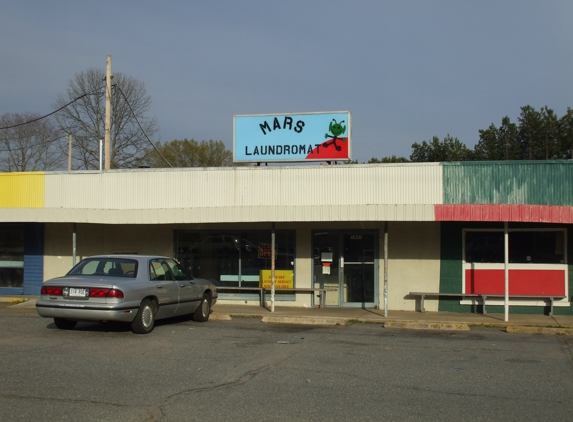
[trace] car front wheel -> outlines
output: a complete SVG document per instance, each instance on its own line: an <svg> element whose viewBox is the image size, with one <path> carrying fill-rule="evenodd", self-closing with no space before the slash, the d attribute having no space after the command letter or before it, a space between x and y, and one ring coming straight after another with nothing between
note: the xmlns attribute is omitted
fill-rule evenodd
<svg viewBox="0 0 573 422"><path fill-rule="evenodd" d="M69 330L73 329L76 325L78 321L69 320L61 318L54 318L54 322L57 328L64 330Z"/></svg>
<svg viewBox="0 0 573 422"><path fill-rule="evenodd" d="M134 333L139 334L147 334L154 330L155 315L154 308L152 301L146 298L142 303L134 320L131 324L131 328Z"/></svg>
<svg viewBox="0 0 573 422"><path fill-rule="evenodd" d="M205 294L202 299L200 304L193 315L193 319L198 322L204 322L208 320L210 315L211 307L211 301L209 295Z"/></svg>

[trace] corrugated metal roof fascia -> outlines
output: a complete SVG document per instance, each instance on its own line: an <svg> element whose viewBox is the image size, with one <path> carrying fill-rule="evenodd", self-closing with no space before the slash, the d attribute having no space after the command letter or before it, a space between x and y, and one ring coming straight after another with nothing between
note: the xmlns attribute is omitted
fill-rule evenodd
<svg viewBox="0 0 573 422"><path fill-rule="evenodd" d="M0 173L0 207L13 208L25 207L34 208L40 208L44 207L44 187L45 181L44 172L15 172L13 173Z"/></svg>
<svg viewBox="0 0 573 422"><path fill-rule="evenodd" d="M513 161L511 162L485 162L443 163L444 173L444 204L528 204L551 205L573 205L573 161Z"/></svg>
<svg viewBox="0 0 573 422"><path fill-rule="evenodd" d="M175 170L155 172L54 173L46 175L46 207L55 208L150 209L221 207L228 206L322 206L386 204L431 204L442 203L442 167L435 165L390 166L386 165L340 165L335 166L222 168L188 171Z"/></svg>
<svg viewBox="0 0 573 422"><path fill-rule="evenodd" d="M130 210L81 209L0 209L0 222L68 222L102 224L152 224L199 223L235 223L278 222L383 221L434 221L434 205L426 205L399 204L400 205L370 205L366 206L352 205L326 206L294 206L287 209L281 206L218 207L210 208Z"/></svg>

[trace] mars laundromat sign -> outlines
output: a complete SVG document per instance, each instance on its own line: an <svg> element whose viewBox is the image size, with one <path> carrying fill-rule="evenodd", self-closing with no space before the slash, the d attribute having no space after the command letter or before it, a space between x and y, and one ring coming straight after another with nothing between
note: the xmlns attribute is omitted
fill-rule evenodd
<svg viewBox="0 0 573 422"><path fill-rule="evenodd" d="M346 161L351 159L351 115L349 111L337 112L305 113L296 114L240 115L234 116L233 141L233 148L234 162L291 162L314 161Z"/></svg>

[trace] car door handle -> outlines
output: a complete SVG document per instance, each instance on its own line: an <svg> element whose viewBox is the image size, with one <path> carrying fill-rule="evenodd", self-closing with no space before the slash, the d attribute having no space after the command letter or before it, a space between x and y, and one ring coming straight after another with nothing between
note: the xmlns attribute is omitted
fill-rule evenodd
<svg viewBox="0 0 573 422"><path fill-rule="evenodd" d="M156 285L156 288L161 289L159 288L163 288L163 285Z"/></svg>
<svg viewBox="0 0 573 422"><path fill-rule="evenodd" d="M180 287L185 287L185 285L184 284L180 284Z"/></svg>

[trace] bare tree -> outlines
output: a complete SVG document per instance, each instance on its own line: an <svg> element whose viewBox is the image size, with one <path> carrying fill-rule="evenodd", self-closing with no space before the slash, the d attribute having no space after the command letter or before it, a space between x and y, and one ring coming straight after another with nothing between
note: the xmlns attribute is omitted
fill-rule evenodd
<svg viewBox="0 0 573 422"><path fill-rule="evenodd" d="M60 95L54 105L57 110L70 102L75 101L57 113L56 118L59 125L65 132L73 135L73 167L81 169L99 169L99 141L104 139L105 105L105 71L94 68L90 68L71 79L65 95ZM158 130L156 119L144 117L150 108L151 98L147 95L144 83L120 73L115 73L113 77L111 116L111 168L133 167L144 154L144 149L150 145L147 137L152 138Z"/></svg>
<svg viewBox="0 0 573 422"><path fill-rule="evenodd" d="M65 135L57 130L53 122L48 118L40 118L39 114L29 113L7 113L0 117L0 142L0 171L16 172L52 170L65 168L66 159L62 145L65 141Z"/></svg>

